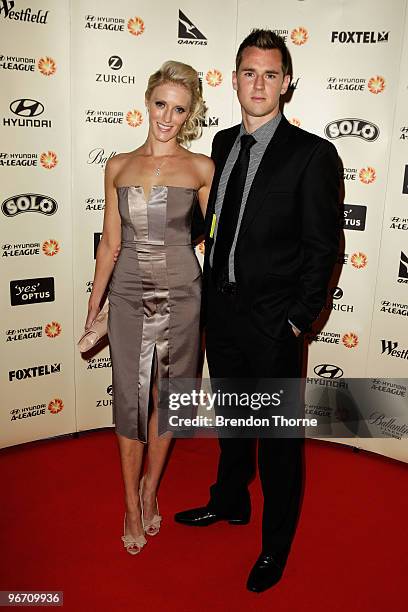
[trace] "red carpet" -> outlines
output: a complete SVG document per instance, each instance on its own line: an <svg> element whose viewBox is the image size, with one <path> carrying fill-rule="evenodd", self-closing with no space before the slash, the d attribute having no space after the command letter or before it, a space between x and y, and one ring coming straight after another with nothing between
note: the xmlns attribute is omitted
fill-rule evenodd
<svg viewBox="0 0 408 612"><path fill-rule="evenodd" d="M144 610L178 612L248 610L347 612L406 611L408 497L406 493L407 465L364 452L354 453L348 448L316 441L308 442L306 452L307 485L300 524L284 578L279 585L261 595L251 594L244 589L248 571L259 553L261 496L258 479L252 486L254 513L250 526L233 527L223 523L199 530L174 524L172 517L175 511L207 502L208 487L215 474L217 447L215 440L181 440L177 442L162 484L159 501L164 523L160 535L150 540L140 556L132 557L125 552L120 541L123 513L122 490L116 441L113 431L83 433L79 438L44 441L0 451L0 464L2 476L0 590L64 590L64 610L71 612Z"/></svg>

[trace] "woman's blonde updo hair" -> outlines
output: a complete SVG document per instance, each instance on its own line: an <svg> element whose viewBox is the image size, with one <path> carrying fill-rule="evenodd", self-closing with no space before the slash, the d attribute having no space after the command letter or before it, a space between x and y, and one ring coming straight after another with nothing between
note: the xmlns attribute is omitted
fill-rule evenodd
<svg viewBox="0 0 408 612"><path fill-rule="evenodd" d="M197 71L189 65L175 61L166 61L159 70L152 74L149 78L145 95L147 100L149 100L154 89L158 86L167 83L171 83L183 86L191 93L191 105L188 117L177 135L177 141L183 145L188 145L189 142L200 137L202 132L202 124L205 118L206 108L202 96L202 85L199 79Z"/></svg>

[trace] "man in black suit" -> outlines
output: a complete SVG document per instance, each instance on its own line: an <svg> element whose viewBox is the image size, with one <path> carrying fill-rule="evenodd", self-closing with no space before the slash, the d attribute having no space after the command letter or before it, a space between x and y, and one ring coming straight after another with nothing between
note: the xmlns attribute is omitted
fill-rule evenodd
<svg viewBox="0 0 408 612"><path fill-rule="evenodd" d="M239 45L233 82L242 110L242 124L216 133L212 153L216 168L207 210L203 294L203 309L205 314L207 357L211 379L238 381L244 379L262 380L282 377L299 379L301 372L302 333L308 331L324 305L328 284L337 255L339 182L338 159L335 147L321 138L291 125L280 112L280 96L286 93L290 83L290 59L284 40L269 30L255 30ZM247 589L260 593L278 582L282 575L296 528L302 489L302 439L298 437L262 437L258 443L258 464L264 499L261 554L249 574ZM175 521L194 526L206 526L223 519L233 524L247 524L251 509L248 484L255 470L254 439L220 437L220 458L216 483L212 486L208 506L176 513Z"/></svg>

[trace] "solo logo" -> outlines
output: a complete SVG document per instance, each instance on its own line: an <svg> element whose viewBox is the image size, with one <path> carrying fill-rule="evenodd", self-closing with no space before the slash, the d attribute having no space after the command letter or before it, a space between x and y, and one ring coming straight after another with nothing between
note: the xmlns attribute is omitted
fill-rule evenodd
<svg viewBox="0 0 408 612"><path fill-rule="evenodd" d="M343 370L338 366L331 364L318 364L314 369L314 373L318 376L322 378L331 379L339 378L343 376Z"/></svg>
<svg viewBox="0 0 408 612"><path fill-rule="evenodd" d="M46 302L51 302L55 300L54 277L44 277L40 278L15 280L10 281L10 300L12 306L23 305Z"/></svg>
<svg viewBox="0 0 408 612"><path fill-rule="evenodd" d="M39 376L43 376L61 372L61 363L56 363L56 364L32 366L32 367L9 371L9 381L12 382L15 380L24 380L28 378L35 378Z"/></svg>
<svg viewBox="0 0 408 612"><path fill-rule="evenodd" d="M324 131L326 136L331 139L336 139L349 136L361 138L363 140L370 142L375 141L378 137L380 132L378 127L373 123L363 119L353 118L347 118L343 119L335 120L326 125Z"/></svg>
<svg viewBox="0 0 408 612"><path fill-rule="evenodd" d="M2 204L1 209L4 215L8 217L13 217L21 213L30 212L37 212L49 216L55 214L58 208L57 202L51 197L39 194L30 193L26 194L21 194L13 196L5 200Z"/></svg>

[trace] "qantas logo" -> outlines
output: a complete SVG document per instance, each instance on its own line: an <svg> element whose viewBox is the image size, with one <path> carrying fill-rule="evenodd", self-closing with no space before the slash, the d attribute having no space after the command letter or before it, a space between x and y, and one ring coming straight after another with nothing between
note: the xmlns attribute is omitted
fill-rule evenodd
<svg viewBox="0 0 408 612"><path fill-rule="evenodd" d="M207 38L203 34L187 16L179 9L178 32L179 44L186 44L207 45Z"/></svg>

